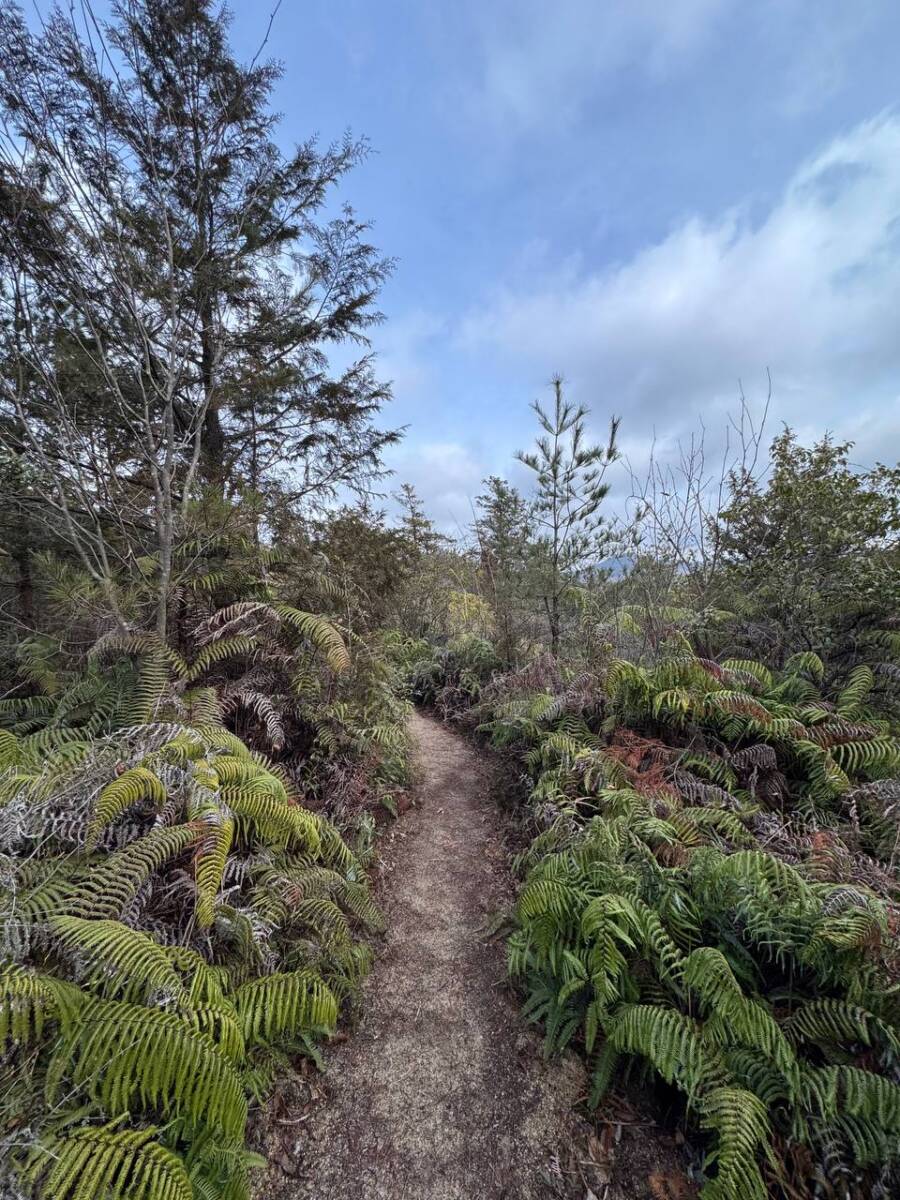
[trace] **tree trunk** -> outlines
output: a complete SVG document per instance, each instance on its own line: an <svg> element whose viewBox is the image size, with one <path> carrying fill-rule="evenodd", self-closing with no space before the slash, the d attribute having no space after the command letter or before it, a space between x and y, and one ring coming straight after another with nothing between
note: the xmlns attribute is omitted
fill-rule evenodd
<svg viewBox="0 0 900 1200"><path fill-rule="evenodd" d="M160 551L160 569L159 590L157 598L156 617L156 632L160 642L165 643L167 636L168 610L168 592L171 579L172 557L172 545L171 534L168 530L166 536L161 540Z"/></svg>
<svg viewBox="0 0 900 1200"><path fill-rule="evenodd" d="M202 443L203 478L206 483L214 487L218 494L224 494L226 473L225 462L226 439L218 410L211 405L207 410L204 419Z"/></svg>
<svg viewBox="0 0 900 1200"><path fill-rule="evenodd" d="M18 571L17 589L19 618L24 626L32 629L34 620L34 593L33 578L31 572L30 555L27 547L15 552L14 558Z"/></svg>
<svg viewBox="0 0 900 1200"><path fill-rule="evenodd" d="M551 653L554 658L558 658L560 645L560 627L558 607L558 602L554 600L553 611L550 624L551 642Z"/></svg>
<svg viewBox="0 0 900 1200"><path fill-rule="evenodd" d="M560 622L559 599L558 594L554 594L550 597L544 597L545 606L547 614L550 633L550 650L553 657L557 658L559 653L560 639Z"/></svg>
<svg viewBox="0 0 900 1200"><path fill-rule="evenodd" d="M218 495L224 495L226 478L226 438L214 392L215 347L213 322L214 315L211 297L205 296L200 305L201 375L205 408L202 443L203 474L205 482L213 487Z"/></svg>

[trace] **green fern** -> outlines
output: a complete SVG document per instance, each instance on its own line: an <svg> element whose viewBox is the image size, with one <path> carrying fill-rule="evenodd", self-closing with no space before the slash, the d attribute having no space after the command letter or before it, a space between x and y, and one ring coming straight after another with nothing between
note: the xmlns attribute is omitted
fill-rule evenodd
<svg viewBox="0 0 900 1200"><path fill-rule="evenodd" d="M846 1001L828 998L808 1001L798 1008L785 1023L784 1028L786 1035L796 1041L814 1042L839 1046L843 1044L857 1042L867 1047L881 1043L889 1047L900 1059L900 1033L863 1008Z"/></svg>
<svg viewBox="0 0 900 1200"><path fill-rule="evenodd" d="M350 658L344 640L334 625L323 617L281 604L275 604L273 610L283 623L288 625L302 637L312 643L323 655L331 668L338 673L342 673L350 669Z"/></svg>
<svg viewBox="0 0 900 1200"><path fill-rule="evenodd" d="M287 803L275 793L267 780L257 777L246 784L221 788L221 795L224 802L234 813L252 823L270 839L297 845L315 854L321 849L320 824L313 814L298 806Z"/></svg>
<svg viewBox="0 0 900 1200"><path fill-rule="evenodd" d="M716 1164L716 1176L703 1190L704 1200L766 1200L768 1192L758 1164L758 1158L762 1150L769 1150L769 1159L775 1158L769 1149L769 1126L766 1108L762 1101L751 1092L733 1087L719 1087L711 1090L703 1099L701 1106L701 1126L716 1134L716 1146L707 1159L707 1165Z"/></svg>
<svg viewBox="0 0 900 1200"><path fill-rule="evenodd" d="M79 988L53 976L9 964L0 971L0 1047L22 1046L41 1041L47 1021L60 1020L66 1025L73 1020L84 998Z"/></svg>
<svg viewBox="0 0 900 1200"><path fill-rule="evenodd" d="M181 1117L196 1127L206 1126L219 1130L224 1136L235 1139L242 1137L246 1116L246 1103L239 1078L227 1057L221 1053L209 1036L189 1027L181 1015L120 1002L96 999L88 1002L54 1051L48 1075L48 1097L55 1103L65 1077L83 1088L111 1115L123 1115L148 1106L167 1115Z"/></svg>
<svg viewBox="0 0 900 1200"><path fill-rule="evenodd" d="M164 949L145 933L112 920L86 920L69 916L57 916L50 921L50 928L62 947L77 956L88 983L106 994L121 992L124 998L132 1000L150 991L156 991L173 1000L178 1000L184 993L182 982Z"/></svg>
<svg viewBox="0 0 900 1200"><path fill-rule="evenodd" d="M111 856L100 866L90 872L71 892L65 903L65 909L72 915L90 919L116 918L122 915L135 898L140 888L162 867L197 841L203 831L196 825L190 824L154 829L122 850Z"/></svg>
<svg viewBox="0 0 900 1200"><path fill-rule="evenodd" d="M166 788L154 772L143 766L135 766L125 771L100 791L93 817L87 831L87 847L94 846L102 830L128 809L146 800L159 808L166 802Z"/></svg>
<svg viewBox="0 0 900 1200"><path fill-rule="evenodd" d="M337 1003L332 993L321 979L306 970L289 973L281 973L253 980L237 990L234 1000L240 1026L247 1043L269 1042L284 1035L319 1031L332 1032L337 1018Z"/></svg>
<svg viewBox="0 0 900 1200"><path fill-rule="evenodd" d="M286 1050L319 1060L316 1041L332 1032L345 1001L357 996L372 955L354 931L384 928L356 856L330 821L296 802L301 795L325 806L325 781L355 770L377 793L405 784L406 706L395 698L391 675L367 638L353 637L353 661L344 635L329 618L273 600L275 580L241 578L242 564L201 537L191 551L178 547L171 609L181 651L138 628L101 637L85 663L63 638L40 639L22 655L23 692L0 702L0 793L5 837L0 934L8 961L0 972L0 1051L15 1080L9 1105L28 1164L22 1179L38 1195L246 1200L249 1169L262 1161L243 1147L248 1090L259 1099L276 1071L288 1069ZM136 591L122 595L122 609L136 625L146 600L140 582L155 577L159 565L150 557L139 559ZM211 597L237 582L252 599L208 615ZM344 611L348 596L321 577L313 594L334 596ZM59 603L84 584L62 573L57 589ZM241 553L258 565L276 558L248 543ZM280 753L276 765L260 752L269 746Z"/></svg>
<svg viewBox="0 0 900 1200"><path fill-rule="evenodd" d="M246 658L251 656L257 651L257 640L249 636L236 636L211 642L200 650L190 665L187 674L188 682L194 682L215 665L230 658Z"/></svg>
<svg viewBox="0 0 900 1200"><path fill-rule="evenodd" d="M625 1005L607 1022L607 1034L610 1044L616 1051L642 1055L650 1061L661 1076L669 1083L677 1083L692 1102L728 1078L724 1061L719 1051L704 1042L699 1025L688 1017L674 1009L647 1005Z"/></svg>
<svg viewBox="0 0 900 1200"><path fill-rule="evenodd" d="M77 1129L67 1136L45 1142L32 1156L27 1175L38 1183L41 1200L77 1200L89 1196L102 1197L106 1200L194 1200L194 1192L184 1163L178 1156L155 1140L161 1131L153 1126L142 1129L118 1129L113 1125Z"/></svg>
<svg viewBox="0 0 900 1200"><path fill-rule="evenodd" d="M853 670L838 697L836 706L838 714L843 717L852 716L858 713L864 700L874 685L874 677L870 667L861 664Z"/></svg>
<svg viewBox="0 0 900 1200"><path fill-rule="evenodd" d="M838 839L833 831L839 801L868 816L859 782L896 774L900 744L885 721L864 708L869 677L856 671L836 703L820 692L825 670L816 655L799 656L779 673L745 660L696 660L680 651L654 669L615 661L605 681L612 711L597 733L574 709L556 731L532 723L527 696L500 705L490 731L518 721L513 741L533 779L532 800L542 820L551 803L560 815L518 860L527 869L508 946L508 969L525 987L525 1015L545 1025L545 1049L553 1051L579 1035L593 1062L593 1100L611 1084L624 1056L634 1056L679 1089L713 1139L705 1197L766 1196L765 1163L778 1176L780 1153L791 1154L796 1144L845 1172L891 1160L896 1086L888 1076L900 1066L895 998L889 987L896 942L883 903L862 888L824 884L821 838ZM781 813L828 814L828 831L814 841L808 870L801 857L754 848L772 794ZM589 776L580 763L611 757L617 770ZM633 730L616 730L616 719L632 722ZM555 711L543 693L539 711Z"/></svg>

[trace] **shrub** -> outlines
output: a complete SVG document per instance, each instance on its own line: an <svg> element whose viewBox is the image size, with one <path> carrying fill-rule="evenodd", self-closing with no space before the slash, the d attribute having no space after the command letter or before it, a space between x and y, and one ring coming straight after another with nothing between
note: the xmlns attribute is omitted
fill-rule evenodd
<svg viewBox="0 0 900 1200"><path fill-rule="evenodd" d="M874 678L868 667L854 668L835 691L822 691L823 666L814 654L798 655L777 672L749 660L716 662L671 649L653 668L614 660L601 680L586 676L529 689L518 676L496 680L482 698L483 730L497 746L516 748L533 780L532 806L539 833L519 862L525 876L509 946L509 969L525 990L525 1013L544 1026L548 1054L576 1040L590 1059L596 1101L631 1066L651 1072L681 1093L688 1113L711 1138L704 1197L764 1197L779 1181L837 1187L860 1197L900 1183L900 1014L895 880L890 870L897 843L895 799L900 789L900 742L872 698Z"/></svg>
<svg viewBox="0 0 900 1200"><path fill-rule="evenodd" d="M413 664L410 675L410 689L414 701L437 708L444 718L463 711L478 700L482 688L501 665L492 643L473 634L465 634L450 641L444 648L436 648Z"/></svg>
<svg viewBox="0 0 900 1200"><path fill-rule="evenodd" d="M113 730L95 733L90 720L69 726L53 705L35 701L5 711L14 728L0 731L0 863L2 867L0 1037L3 1044L3 1118L8 1154L22 1185L54 1198L82 1194L129 1197L246 1196L253 1157L243 1147L248 1098L261 1097L288 1053L314 1051L314 1042L333 1030L342 1003L353 1000L371 959L356 930L382 928L362 867L332 824L298 802L293 776L227 730L215 690L190 686L198 662L186 669L165 648L146 647L142 639L126 669L109 677L134 681L104 718ZM165 718L121 725L125 712Z"/></svg>

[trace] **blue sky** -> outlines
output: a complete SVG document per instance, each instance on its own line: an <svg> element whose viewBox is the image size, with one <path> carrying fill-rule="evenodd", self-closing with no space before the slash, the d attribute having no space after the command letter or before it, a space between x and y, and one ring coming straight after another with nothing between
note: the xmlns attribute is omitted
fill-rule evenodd
<svg viewBox="0 0 900 1200"><path fill-rule="evenodd" d="M511 456L533 433L528 405L560 371L573 397L591 406L598 435L612 412L622 414L622 445L638 468L655 433L664 455L702 418L712 432L722 427L741 380L750 400L763 396L767 366L773 374L772 431L785 419L808 438L828 427L856 441L860 462L898 458L900 440L900 6L893 0L485 0L282 0L268 48L285 66L276 95L285 143L319 132L326 141L349 129L370 139L375 153L348 179L342 196L375 225L375 242L399 262L382 300L387 323L374 336L384 374L395 382L389 422L410 427L403 445L389 456L398 480L412 480L439 522L465 523L481 477L491 472L518 475ZM242 57L255 49L272 4L233 0L234 40Z"/></svg>

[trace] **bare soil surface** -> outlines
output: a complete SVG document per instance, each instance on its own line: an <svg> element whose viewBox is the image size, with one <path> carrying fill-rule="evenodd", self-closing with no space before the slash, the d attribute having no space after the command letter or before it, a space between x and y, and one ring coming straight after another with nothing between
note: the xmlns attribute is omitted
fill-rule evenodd
<svg viewBox="0 0 900 1200"><path fill-rule="evenodd" d="M506 978L503 938L491 937L492 919L512 903L502 818L491 796L490 768L461 736L417 713L411 721L420 761L415 801L383 838L379 895L389 926L365 991L359 1029L327 1052L327 1073L285 1082L267 1110L263 1140L271 1164L255 1189L258 1200L534 1200L659 1196L680 1200L674 1192L656 1189L648 1176L662 1156L643 1128L616 1119L593 1129L574 1109L588 1089L583 1066L573 1054L548 1063L541 1058L539 1034L523 1024Z"/></svg>

